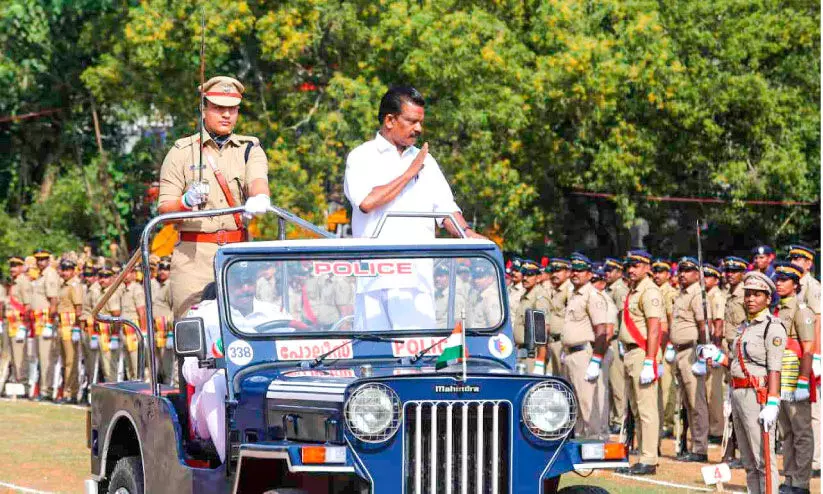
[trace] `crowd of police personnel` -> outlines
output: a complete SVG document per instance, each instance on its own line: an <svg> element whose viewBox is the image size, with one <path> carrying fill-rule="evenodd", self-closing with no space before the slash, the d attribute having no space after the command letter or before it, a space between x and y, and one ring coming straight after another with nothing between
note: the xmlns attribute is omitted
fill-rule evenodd
<svg viewBox="0 0 823 494"><path fill-rule="evenodd" d="M515 343L522 348L526 309L544 310L547 322L547 345L530 360L520 351L519 355L535 374L562 375L574 386L579 403L577 435L602 438L621 432L630 416L634 424L639 461L622 472L634 475L655 474L661 438L672 434L683 408L690 441L675 459L686 462L708 462L708 443L727 443L722 460L734 467L746 469L749 492L765 492L766 467L763 457L763 430L769 431L773 450L776 430L782 442L784 480L778 492L808 492L811 474L819 475L819 456L815 438L819 436L819 411L815 404L820 382L820 282L813 277L814 250L801 245L789 246L780 262L772 247L756 246L750 259L728 255L717 264L702 263L706 297L701 287L699 260L689 256L673 262L640 250L629 251L624 259L608 258L598 263L577 252L566 258L545 258L540 262L517 258L507 261L508 294L514 322ZM779 472L772 453L768 472L776 493Z"/></svg>

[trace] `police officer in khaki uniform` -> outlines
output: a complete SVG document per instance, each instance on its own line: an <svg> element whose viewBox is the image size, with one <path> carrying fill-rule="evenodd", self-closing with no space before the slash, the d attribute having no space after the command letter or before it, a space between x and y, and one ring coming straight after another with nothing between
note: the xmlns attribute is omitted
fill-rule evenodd
<svg viewBox="0 0 823 494"><path fill-rule="evenodd" d="M30 279L26 273L25 260L19 256L11 256L8 260L10 273L12 280L5 315L5 320L11 340L12 362L15 382L26 385L27 380L27 361L26 343L29 331L32 290Z"/></svg>
<svg viewBox="0 0 823 494"><path fill-rule="evenodd" d="M82 283L76 273L76 262L72 256L64 256L59 263L61 282L57 311L59 319L59 333L62 349L63 371L63 396L59 402L71 404L76 403L76 397L78 393L78 365L79 357L78 346L81 338L80 319L82 311L83 297Z"/></svg>
<svg viewBox="0 0 823 494"><path fill-rule="evenodd" d="M571 263L568 259L560 258L551 258L548 266L552 289L549 293L550 305L548 346L550 366L549 371L551 375L559 376L563 374L561 360L562 342L561 342L565 318L566 307L569 296L574 288L570 280L571 272Z"/></svg>
<svg viewBox="0 0 823 494"><path fill-rule="evenodd" d="M306 282L306 289L308 298L313 308L318 324L324 328L330 328L344 318L353 314L354 288L346 279L328 274L317 276L310 276Z"/></svg>
<svg viewBox="0 0 823 494"><path fill-rule="evenodd" d="M613 433L619 433L627 412L627 387L628 383L624 374L624 365L611 365L609 379L611 391L611 408L610 425ZM622 312L624 301L629 289L624 280L624 267L622 261L612 257L606 257L604 261L604 269L607 286L606 294L610 296L618 310L618 321L617 334L620 333L623 323ZM616 337L610 345L616 362L622 360L622 352L619 347L619 341Z"/></svg>
<svg viewBox="0 0 823 494"><path fill-rule="evenodd" d="M668 336L671 325L673 302L679 292L670 284L672 266L669 260L657 257L652 264L652 278L660 290L665 306L666 317L660 322L661 344L663 351L663 359L662 364L665 370L659 380L660 407L661 421L661 431L673 431L674 421L674 397L673 393L678 392L678 388L674 386L674 370L672 364L676 355L673 345L668 340Z"/></svg>
<svg viewBox="0 0 823 494"><path fill-rule="evenodd" d="M639 447L641 454L638 463L618 471L633 475L647 475L656 473L658 461L659 428L658 391L659 368L657 362L661 321L665 319L665 308L662 295L650 276L652 257L648 252L641 250L633 250L628 252L625 260L631 287L623 302L622 311L623 324L619 334L619 340L625 351L622 361L622 373L626 376L629 392L630 408L634 412L639 436ZM617 359L612 366L619 365Z"/></svg>
<svg viewBox="0 0 823 494"><path fill-rule="evenodd" d="M608 347L607 337L608 307L604 295L595 288L590 282L593 275L591 260L581 254L576 254L571 257L571 282L574 288L567 301L562 336L563 374L574 387L578 401L579 416L576 426L576 435L585 438L608 439L600 436L603 430L601 412L603 408L602 404L595 401L601 395L596 388L601 371L601 365Z"/></svg>
<svg viewBox="0 0 823 494"><path fill-rule="evenodd" d="M156 286L152 292L152 306L155 323L155 336L156 346L155 351L156 359L159 365L159 380L172 385L176 380L176 371L174 349L173 316L172 312L169 277L171 266L171 257L163 257L158 260L157 271L154 279Z"/></svg>
<svg viewBox="0 0 823 494"><path fill-rule="evenodd" d="M523 276L520 270L522 262L521 258L515 257L511 261L511 275L510 273L511 283L507 289L507 293L509 300L509 306L510 314L517 314L517 305L524 291L522 284Z"/></svg>
<svg viewBox="0 0 823 494"><path fill-rule="evenodd" d="M787 337L786 329L779 318L770 314L768 309L776 285L769 277L760 272L752 271L744 276L744 298L747 311L747 321L737 329L737 335L727 356L714 345L704 347L703 356L714 365L722 365L730 368L732 391L732 404L734 428L747 477L747 489L750 494L766 493L765 482L771 482L771 492L778 493L778 471L774 445L774 432L780 406L780 388L782 361ZM762 430L769 430L770 467L771 478L767 479L763 451Z"/></svg>
<svg viewBox="0 0 823 494"><path fill-rule="evenodd" d="M719 285L721 276L720 270L711 264L703 263L703 271L708 305L711 316L709 327L712 341L716 346L720 346L724 332L725 304L725 295ZM707 368L706 385L709 422L709 442L713 444L721 444L724 426L723 405L724 398L726 394L723 382L724 378L724 370L720 368Z"/></svg>
<svg viewBox="0 0 823 494"><path fill-rule="evenodd" d="M724 337L721 348L724 352L728 352L737 333L737 329L746 321L746 309L744 303L744 296L743 279L748 267L747 260L734 256L727 256L723 261L723 273L726 284L723 333ZM722 452L724 462L728 464L730 468L743 468L742 462L735 457L736 443L736 437L733 428L727 443L726 451ZM729 379L729 370L725 368L727 380ZM729 416L727 420L733 420Z"/></svg>
<svg viewBox="0 0 823 494"><path fill-rule="evenodd" d="M101 371L101 366L99 349L100 345L99 335L96 322L92 319L92 311L102 296L102 289L98 280L98 272L92 259L87 259L82 271L83 287L83 302L81 312L81 325L82 333L80 346L83 356L83 360L87 378L89 383L96 383Z"/></svg>
<svg viewBox="0 0 823 494"><path fill-rule="evenodd" d="M146 328L145 292L141 284L136 281L137 270L141 268L137 267L125 275L120 303L122 318L132 322L139 327L145 335ZM125 350L128 357L126 363L129 380L137 380L139 375L138 361L140 342L139 335L130 327L124 324Z"/></svg>
<svg viewBox="0 0 823 494"><path fill-rule="evenodd" d="M8 292L4 281L0 283L0 396L4 394L5 385L11 373L12 356L11 339L8 325L5 322L5 308L8 302Z"/></svg>
<svg viewBox="0 0 823 494"><path fill-rule="evenodd" d="M214 209L238 205L247 197L245 207L248 214L263 214L270 206L266 156L257 138L233 134L244 87L240 82L230 77L218 76L210 79L204 84L201 94L205 98L203 119L204 129L202 170L199 165L201 137L197 134L178 140L166 156L160 172L159 213L189 211L195 208ZM219 245L247 240L241 215L185 220L179 224L180 242L176 245L172 258L171 292L175 318L182 317L192 305L199 300L204 287L214 279L213 258ZM199 180L201 175L207 184Z"/></svg>
<svg viewBox="0 0 823 494"><path fill-rule="evenodd" d="M117 378L118 368L121 352L121 348L124 343L121 339L121 335L116 326L108 323L98 323L100 360L104 379L107 382L115 382ZM117 317L121 316L121 300L124 287L120 285L101 309L99 315ZM112 285L115 274L115 264L107 261L105 265L98 271L100 288L102 292L101 298Z"/></svg>
<svg viewBox="0 0 823 494"><path fill-rule="evenodd" d="M39 276L32 281L32 300L31 307L33 314L35 334L37 342L37 356L39 364L39 394L34 398L39 401L52 399L55 381L56 369L60 355L60 348L55 323L60 284L60 277L56 270L51 266L51 253L45 250L38 250L34 254L39 272Z"/></svg>
<svg viewBox="0 0 823 494"><path fill-rule="evenodd" d="M697 260L691 257L682 257L678 263L678 273L680 292L674 301L672 326L669 335L670 340L675 349L674 371L681 386L682 403L686 405L690 432L692 437L691 452L685 452L677 459L682 461L697 462L708 462L708 409L705 382L705 363L703 363L703 375L696 375L693 371L693 365L697 362L703 362L696 359L696 345L709 343L705 340L705 330L706 320L704 316L701 291L699 282L700 274ZM708 318L712 318L709 306Z"/></svg>
<svg viewBox="0 0 823 494"><path fill-rule="evenodd" d="M615 360L615 355L610 344L601 362L601 370L597 385L597 402L602 404L600 413L601 421L601 430L600 437L608 439L610 432L610 426L609 422L611 415L610 381L611 367ZM593 275L591 283L602 295L607 304L607 321L606 326L607 342L611 342L615 337L615 332L618 325L618 310L614 303L612 298L604 292L606 288L605 273L602 262L593 264ZM618 362L616 365L623 365Z"/></svg>
<svg viewBox="0 0 823 494"><path fill-rule="evenodd" d="M477 260L472 263L471 269L472 277L472 287L468 296L467 309L467 320L469 328L494 328L499 324L502 313L500 299L493 268L486 260Z"/></svg>
<svg viewBox="0 0 823 494"><path fill-rule="evenodd" d="M255 298L261 301L281 306L282 302L279 291L277 273L275 264L273 263L261 270L260 277L256 280Z"/></svg>
<svg viewBox="0 0 823 494"><path fill-rule="evenodd" d="M781 488L781 492L809 492L814 443L811 420L810 383L812 367L812 355L814 343L814 313L797 296L800 290L800 282L804 269L789 263L779 262L774 264L776 291L780 299L774 314L781 319L787 331L787 346L782 365L781 405L778 423L783 441L783 470L785 481Z"/></svg>
<svg viewBox="0 0 823 494"><path fill-rule="evenodd" d="M525 290L519 301L517 312L514 318L514 328L513 328L515 344L518 349L518 363L527 363L527 356L524 344L525 314L527 309L540 310L547 314L551 311L548 296L540 286L538 282L541 266L533 260L522 260L521 269L523 276L523 286ZM545 374L545 366L543 362L536 361L530 364L530 372L540 375Z"/></svg>

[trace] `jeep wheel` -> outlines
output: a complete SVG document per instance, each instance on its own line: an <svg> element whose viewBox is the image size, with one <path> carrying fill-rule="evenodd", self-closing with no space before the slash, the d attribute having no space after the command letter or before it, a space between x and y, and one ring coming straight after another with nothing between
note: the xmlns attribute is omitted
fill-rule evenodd
<svg viewBox="0 0 823 494"><path fill-rule="evenodd" d="M597 486L581 485L575 485L569 486L563 488L558 491L558 494L609 494L609 491L603 488Z"/></svg>
<svg viewBox="0 0 823 494"><path fill-rule="evenodd" d="M108 494L144 494L144 481L141 460L139 456L131 456L122 458L117 462L114 469L109 483Z"/></svg>

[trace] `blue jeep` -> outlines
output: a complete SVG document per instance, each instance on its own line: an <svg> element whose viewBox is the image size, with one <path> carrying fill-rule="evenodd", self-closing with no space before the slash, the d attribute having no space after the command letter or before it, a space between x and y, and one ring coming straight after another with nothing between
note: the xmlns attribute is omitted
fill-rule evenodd
<svg viewBox="0 0 823 494"><path fill-rule="evenodd" d="M492 242L466 239L439 239L418 243L365 239L323 238L242 243L222 246L214 260L218 335L207 332L208 318L188 318L175 323L175 346L178 357L195 357L201 366L225 373L226 462L221 462L211 442L199 440L190 433L186 386L169 387L156 383L154 355L150 351L151 382L109 383L93 386L88 428L92 478L86 481L86 492L135 493L540 493L557 491L560 475L571 471L628 466L622 446L573 439L577 401L569 383L562 378L530 375L517 365L500 250ZM455 326L462 326L468 359L455 363L442 360ZM186 217L232 213L239 209L171 214L156 218L144 230L142 254L147 259L150 233L158 223ZM532 350L545 333L542 313L529 313L525 347ZM288 220L328 238L328 234L275 207L283 228ZM482 274L485 285L458 277L461 265ZM154 348L154 331L148 326L147 348ZM262 298L258 283L275 287ZM482 299L477 295L482 287L489 290ZM147 274L144 284L148 298L150 291Z"/></svg>

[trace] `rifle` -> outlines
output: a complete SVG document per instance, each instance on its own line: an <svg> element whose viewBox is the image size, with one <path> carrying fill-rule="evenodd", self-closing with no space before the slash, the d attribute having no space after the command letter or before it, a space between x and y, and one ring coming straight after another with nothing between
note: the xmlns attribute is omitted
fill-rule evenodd
<svg viewBox="0 0 823 494"><path fill-rule="evenodd" d="M734 458L735 444L732 415L731 398L732 389L729 385L727 393L727 398L724 402L724 430L721 445L722 461L728 461Z"/></svg>
<svg viewBox="0 0 823 494"><path fill-rule="evenodd" d="M682 407L681 387L679 382L676 377L674 378L675 394L674 431L673 429L674 440L675 456L679 456L688 450L685 447L683 439L685 438L685 424L683 420Z"/></svg>
<svg viewBox="0 0 823 494"><path fill-rule="evenodd" d="M625 444L627 452L633 450L635 432L636 426L634 416L632 412L630 403L627 403L625 417L621 426L620 439L621 443Z"/></svg>
<svg viewBox="0 0 823 494"><path fill-rule="evenodd" d="M198 131L199 139L198 182L203 182L203 158L204 136L204 102L205 94L204 90L205 78L205 31L206 27L205 6L201 10L201 32L200 55L200 61L199 74L200 78L199 95L199 119L198 123L199 129Z"/></svg>
<svg viewBox="0 0 823 494"><path fill-rule="evenodd" d="M711 342L711 335L709 327L710 322L708 316L708 309L707 294L705 284L705 279L703 271L703 265L702 246L700 230L700 221L697 219L696 227L699 273L699 278L701 293L703 314L704 316L704 343L707 344Z"/></svg>

